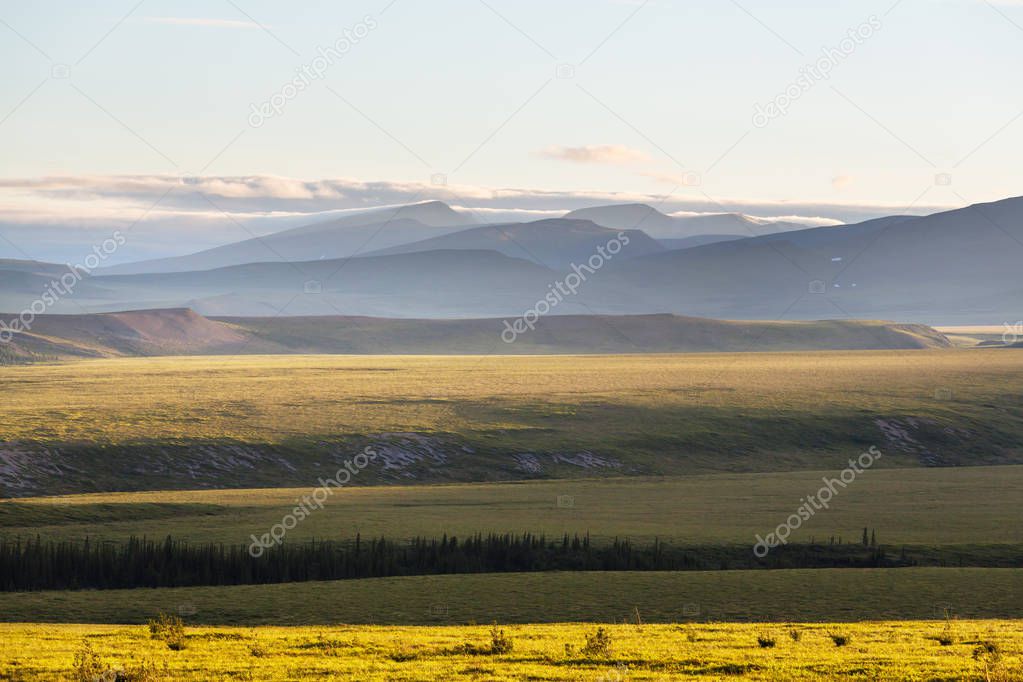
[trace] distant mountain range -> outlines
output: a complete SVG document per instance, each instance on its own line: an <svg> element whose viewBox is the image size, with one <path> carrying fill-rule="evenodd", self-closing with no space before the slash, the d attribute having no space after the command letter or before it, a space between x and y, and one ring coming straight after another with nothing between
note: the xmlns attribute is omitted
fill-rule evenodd
<svg viewBox="0 0 1023 682"><path fill-rule="evenodd" d="M670 314L731 319L886 319L929 324L999 324L1020 319L1023 296L1023 199L1014 198L921 217L893 216L851 225L809 228L783 223L766 223L734 214L692 217L669 216L640 204L608 206L574 211L562 218L481 226L442 203L434 202L372 211L263 236L189 255L98 270L78 284L72 296L58 296L45 312L65 314L184 307L212 316L290 316L331 315L418 318L513 318L535 308L552 315L603 315ZM28 307L66 268L52 263L0 260L0 310L12 315ZM598 254L622 232L626 238L619 250ZM566 294L564 282L578 279Z"/></svg>
<svg viewBox="0 0 1023 682"><path fill-rule="evenodd" d="M446 234L471 224L470 220L441 202L433 202L377 210L304 226L219 247L184 256L139 262L106 268L102 274L129 274L181 272L210 269L256 262L289 261L346 258L376 250Z"/></svg>
<svg viewBox="0 0 1023 682"><path fill-rule="evenodd" d="M735 213L686 216L669 216L646 204L621 204L586 208L569 212L565 218L591 221L599 225L615 229L631 229L640 230L657 239L683 239L711 235L736 235L748 237L799 229L805 226L781 221L769 221Z"/></svg>
<svg viewBox="0 0 1023 682"><path fill-rule="evenodd" d="M375 252L369 255L387 255L428 251L457 250L495 251L511 257L525 259L544 266L566 268L586 261L620 234L625 235L627 244L621 248L621 258L628 259L666 251L665 247L642 231L633 229L608 229L590 221L561 218L522 223L482 226Z"/></svg>
<svg viewBox="0 0 1023 682"><path fill-rule="evenodd" d="M774 318L785 315L803 319L837 314L853 318L874 317L917 321L1018 319L1023 290L1023 199L1017 198L920 217L896 216L848 226L813 228L656 254L615 269L625 286L638 288L642 299L698 314L747 317L758 314Z"/></svg>

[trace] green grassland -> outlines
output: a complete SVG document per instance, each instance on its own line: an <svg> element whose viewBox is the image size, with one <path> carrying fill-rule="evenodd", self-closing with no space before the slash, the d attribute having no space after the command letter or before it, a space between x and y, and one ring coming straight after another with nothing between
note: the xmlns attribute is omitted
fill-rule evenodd
<svg viewBox="0 0 1023 682"><path fill-rule="evenodd" d="M1003 464L1023 462L1023 350L996 349L680 355L523 357L338 356L267 356L123 359L5 368L0 376L0 495L17 496L115 490L304 486L368 444L383 445L400 454L394 467L364 471L357 484L495 480L821 469L833 469L873 444L888 453L880 467Z"/></svg>
<svg viewBox="0 0 1023 682"><path fill-rule="evenodd" d="M543 532L554 538L564 533L590 533L595 541L626 537L645 543L656 538L678 544L754 543L755 533L765 534L785 520L807 495L820 489L823 477L836 477L837 471L721 474L657 478L618 478L473 484L353 487L335 491L324 505L287 534L290 541L384 536L395 539L494 532ZM1023 545L1023 528L1018 521L1023 504L1023 466L949 468L869 469L792 535L792 541L823 541L832 536L858 542L863 526L875 529L884 546ZM167 535L193 542L247 543L250 534L263 534L312 489L220 490L98 494L0 501L0 536L122 540L134 535L160 539Z"/></svg>
<svg viewBox="0 0 1023 682"><path fill-rule="evenodd" d="M791 536L792 541L858 540L865 526L893 553L903 545L975 557L1023 549L1023 350L975 350L542 357L211 357L119 359L5 368L0 376L0 496L0 536L121 541L132 535L241 545L270 527L362 447L372 444L387 455L388 466L368 467L287 535L289 541L501 532L590 533L597 543L618 537L683 545L752 545L756 533L767 534L858 454L875 445L884 455ZM921 568L445 575L239 586L1 594L0 679L51 680L67 675L85 640L110 668L151 661L166 679L544 680L787 679L956 680L1023 679L1023 568ZM173 652L139 625L163 612L183 615L189 627L186 649ZM594 623L613 623L610 656L580 653ZM510 653L483 653L490 621L504 623L516 646ZM971 655L982 639L998 642L1003 660L988 669ZM938 643L946 614L958 616L952 644ZM829 634L851 634L851 643L836 647ZM774 639L777 646L762 648L756 638Z"/></svg>
<svg viewBox="0 0 1023 682"><path fill-rule="evenodd" d="M138 670L146 662L153 672L145 680L425 680L557 680L619 682L626 680L668 680L691 677L707 680L816 680L827 679L901 681L946 680L1020 680L1023 633L1020 621L957 621L946 630L940 624L915 622L846 624L814 623L667 625L640 624L605 626L607 649L585 648L598 627L578 624L508 626L498 629L498 637L510 641L510 650L492 651L494 638L488 626L434 627L217 628L187 628L182 650L171 650L144 627L87 625L64 626L22 625L1 626L0 679L29 680L69 679L77 653L91 650L99 670ZM973 658L983 641L998 649L998 660ZM834 638L845 636L845 645L837 646Z"/></svg>
<svg viewBox="0 0 1023 682"><path fill-rule="evenodd" d="M947 609L964 618L1023 618L1023 569L963 568L909 568L901 569L796 569L771 571L565 572L419 576L261 585L5 593L0 604L0 622L105 623L144 623L162 612L180 614L190 623L243 625L442 624L489 623L621 622L634 620L637 608L645 622L764 621L836 621L941 619Z"/></svg>

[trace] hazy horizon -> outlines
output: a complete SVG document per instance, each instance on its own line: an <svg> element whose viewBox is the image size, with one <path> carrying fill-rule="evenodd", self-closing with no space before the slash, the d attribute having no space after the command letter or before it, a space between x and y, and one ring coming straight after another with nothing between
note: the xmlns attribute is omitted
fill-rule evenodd
<svg viewBox="0 0 1023 682"><path fill-rule="evenodd" d="M337 211L434 199L496 219L535 219L603 203L645 202L665 212L732 213L824 225L898 214L919 215L1017 195L1022 177L1012 152L1023 140L1019 104L999 80L1002 65L1018 57L1023 10L1014 2L907 0L834 5L611 0L595 3L440 2L427 7L405 2L309 3L299 13L267 2L145 2L108 2L88 13L66 0L8 8L0 14L1 53L10 67L0 102L0 258L67 258L113 229L132 228L132 237L117 262L192 252L328 217Z"/></svg>

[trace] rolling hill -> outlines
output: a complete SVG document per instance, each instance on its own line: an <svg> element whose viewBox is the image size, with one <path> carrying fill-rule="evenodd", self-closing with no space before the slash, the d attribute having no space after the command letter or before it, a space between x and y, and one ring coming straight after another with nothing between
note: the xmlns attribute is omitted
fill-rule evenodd
<svg viewBox="0 0 1023 682"><path fill-rule="evenodd" d="M314 354L479 354L705 352L948 348L952 344L941 334L926 326L863 321L769 322L738 322L663 315L625 316L551 316L540 320L533 331L519 335L513 343L502 343L503 319L432 320L428 319L390 319L343 316L292 317L230 317L210 319L186 308L83 315L42 315L35 320L30 332L17 333L6 347L8 362L95 357L291 353Z"/></svg>
<svg viewBox="0 0 1023 682"><path fill-rule="evenodd" d="M0 310L20 311L26 309L46 291L64 291L66 286L70 285L75 297L86 299L100 299L110 296L113 292L103 289L82 270L77 271L83 279L74 281L66 276L72 274L67 265L25 260L0 259ZM74 312L82 312L83 308L77 305ZM63 286L58 283L63 277L66 281Z"/></svg>
<svg viewBox="0 0 1023 682"><path fill-rule="evenodd" d="M44 360L130 356L147 356L233 352L250 340L250 334L226 324L207 319L188 309L168 309L80 315L41 315L33 321L30 331L17 333L0 350L6 351L6 361L10 363Z"/></svg>

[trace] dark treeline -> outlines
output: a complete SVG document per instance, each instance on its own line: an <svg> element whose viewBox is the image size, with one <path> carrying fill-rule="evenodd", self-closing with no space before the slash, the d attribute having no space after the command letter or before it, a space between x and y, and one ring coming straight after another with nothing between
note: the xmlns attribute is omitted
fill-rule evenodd
<svg viewBox="0 0 1023 682"><path fill-rule="evenodd" d="M910 565L915 562L904 555L888 558L883 548L852 545L790 545L774 548L766 558L754 558L748 546L672 547L659 541L640 547L625 539L602 545L591 544L588 535L554 539L528 533L521 535L477 535L466 538L448 537L397 542L382 538L341 542L314 541L282 544L253 557L245 545L191 544L167 538L163 542L132 537L128 542L44 541L39 538L0 540L0 591L63 589L96 589L253 584L434 574L554 571L626 571L779 568L872 567Z"/></svg>

